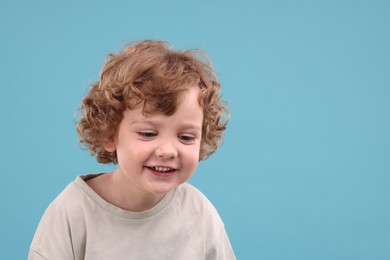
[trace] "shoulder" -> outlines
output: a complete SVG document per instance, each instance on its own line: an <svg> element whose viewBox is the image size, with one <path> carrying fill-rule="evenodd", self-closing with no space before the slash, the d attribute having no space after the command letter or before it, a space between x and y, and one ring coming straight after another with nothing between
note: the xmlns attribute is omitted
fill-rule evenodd
<svg viewBox="0 0 390 260"><path fill-rule="evenodd" d="M89 180L102 174L91 174L89 175L85 175L77 176L75 180L68 184L64 190L54 199L48 208L48 210L61 210L59 209L68 210L74 210L80 207L87 207L90 205L95 205L97 194L95 194L85 181Z"/></svg>
<svg viewBox="0 0 390 260"><path fill-rule="evenodd" d="M182 194L194 196L200 198L204 197L205 198L204 194L198 189L196 187L189 183L185 182L177 187L177 192L181 193Z"/></svg>
<svg viewBox="0 0 390 260"><path fill-rule="evenodd" d="M45 214L52 213L57 213L73 211L78 212L77 208L78 208L83 205L83 203L85 200L86 194L76 183L76 181L72 181L74 182L69 183L66 187L51 203L48 207L45 213Z"/></svg>
<svg viewBox="0 0 390 260"><path fill-rule="evenodd" d="M178 187L175 194L182 210L189 212L195 216L202 217L206 220L206 225L211 226L215 226L213 227L219 228L224 226L222 221L215 207L205 195L198 189L192 185L188 183L184 183Z"/></svg>
<svg viewBox="0 0 390 260"><path fill-rule="evenodd" d="M197 218L199 221L196 226L197 230L203 229L207 255L205 259L236 259L226 232L224 224L213 204L209 200L202 192L192 185L188 183L184 183L177 188L176 192L177 197L179 197L181 202L181 210L189 214L187 220L189 223L191 218Z"/></svg>
<svg viewBox="0 0 390 260"><path fill-rule="evenodd" d="M44 256L49 259L73 259L74 253L73 242L83 235L84 231L83 224L83 206L85 199L85 195L82 189L78 187L75 181L69 184L52 202L48 207L42 216L30 247L30 259L35 259L34 256L39 255Z"/></svg>
<svg viewBox="0 0 390 260"><path fill-rule="evenodd" d="M37 233L44 230L46 234L49 230L58 229L68 230L73 224L77 226L84 217L85 208L88 207L88 203L89 199L85 192L76 184L77 178L76 180L68 184L65 188L49 205L44 212L42 217L38 226Z"/></svg>
<svg viewBox="0 0 390 260"><path fill-rule="evenodd" d="M214 210L214 207L207 197L198 189L194 186L188 183L184 183L179 186L178 187L176 191L176 196L178 196L183 202L190 203L196 203L197 205L201 205L207 207L213 208Z"/></svg>

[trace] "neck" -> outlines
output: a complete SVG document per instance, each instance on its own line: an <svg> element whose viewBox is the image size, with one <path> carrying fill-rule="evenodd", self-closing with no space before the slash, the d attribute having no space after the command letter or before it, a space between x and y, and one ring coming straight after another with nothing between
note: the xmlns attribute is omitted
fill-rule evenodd
<svg viewBox="0 0 390 260"><path fill-rule="evenodd" d="M154 194L146 191L140 187L136 185L121 172L119 168L112 173L107 176L110 177L106 187L110 194L109 195L111 199L109 202L123 209L135 212L139 212L147 210L152 208L160 202L166 194Z"/></svg>

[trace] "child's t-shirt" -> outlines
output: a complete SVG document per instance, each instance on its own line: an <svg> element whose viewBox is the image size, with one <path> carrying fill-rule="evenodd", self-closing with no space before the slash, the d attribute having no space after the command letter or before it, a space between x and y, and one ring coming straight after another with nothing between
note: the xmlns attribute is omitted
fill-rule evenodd
<svg viewBox="0 0 390 260"><path fill-rule="evenodd" d="M50 205L42 217L31 245L28 259L32 260L53 259L95 259L167 259L171 260L176 259L194 260L205 259L236 259L223 224L215 208L201 192L188 183L184 183L168 193L164 197L156 206L149 210L141 212L133 212L124 210L109 203L103 199L89 187L85 181L98 175L87 175L77 177Z"/></svg>

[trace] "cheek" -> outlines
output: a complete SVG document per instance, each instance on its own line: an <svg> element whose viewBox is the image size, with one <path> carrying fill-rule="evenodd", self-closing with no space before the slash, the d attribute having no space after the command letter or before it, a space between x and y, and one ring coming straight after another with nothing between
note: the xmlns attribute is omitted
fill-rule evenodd
<svg viewBox="0 0 390 260"><path fill-rule="evenodd" d="M186 159L188 164L192 166L190 167L194 167L196 168L199 161L200 155L199 157L200 150L199 146L193 146L187 150L186 153Z"/></svg>
<svg viewBox="0 0 390 260"><path fill-rule="evenodd" d="M118 145L117 150L118 161L119 159L123 162L136 162L142 160L146 155L148 150L148 146L144 144L140 145L136 142L132 141L131 144L127 145Z"/></svg>

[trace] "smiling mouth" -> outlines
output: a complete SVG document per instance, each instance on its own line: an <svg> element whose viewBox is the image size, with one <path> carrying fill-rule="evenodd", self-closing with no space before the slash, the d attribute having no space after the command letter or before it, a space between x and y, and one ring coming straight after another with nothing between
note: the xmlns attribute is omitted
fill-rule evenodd
<svg viewBox="0 0 390 260"><path fill-rule="evenodd" d="M147 166L148 169L150 169L155 172L162 173L173 173L176 169L168 167L158 166Z"/></svg>

